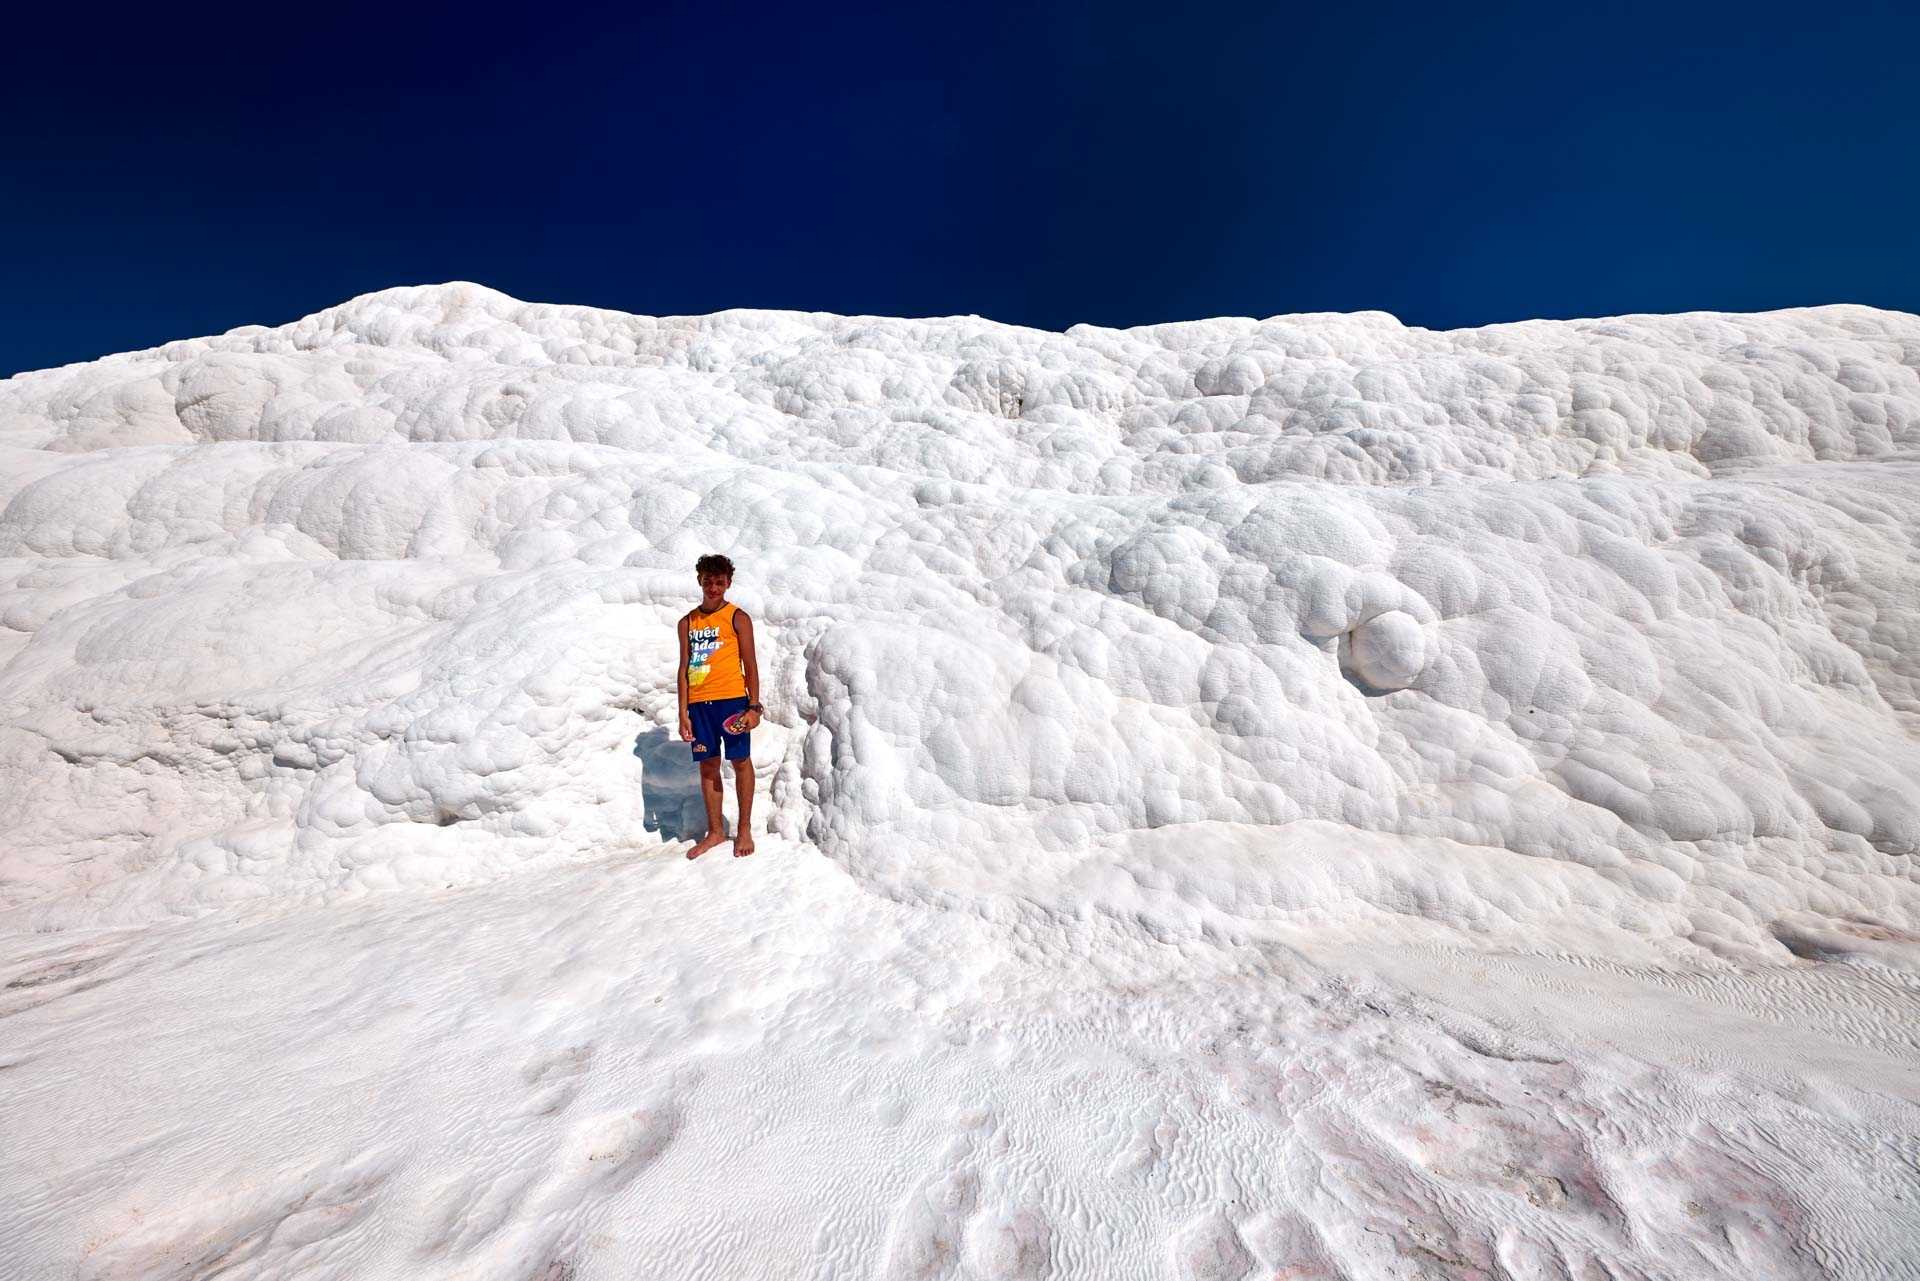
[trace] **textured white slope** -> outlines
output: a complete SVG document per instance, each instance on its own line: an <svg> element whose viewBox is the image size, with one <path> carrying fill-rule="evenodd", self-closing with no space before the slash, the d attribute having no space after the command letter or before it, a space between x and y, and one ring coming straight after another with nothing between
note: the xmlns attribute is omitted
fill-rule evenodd
<svg viewBox="0 0 1920 1281"><path fill-rule="evenodd" d="M870 896L827 861L774 837L752 859L617 861L474 889L389 895L276 917L34 941L1 993L13 1064L0 1226L22 1276L151 1281L203 1276L482 1279L696 1277L1429 1279L1911 1276L1920 1221L1912 1164L1916 1111L1843 1084L1850 1077L1920 1099L1913 1031L1920 995L1909 988L1878 1035L1835 1019L1817 1033L1847 1070L1806 1058L1805 1079L1774 1083L1732 1064L1778 1063L1805 1019L1744 1016L1730 997L1769 1002L1768 980L1728 977L1719 995L1599 974L1640 1020L1716 1022L1709 1067L1590 1046L1576 1055L1279 953L1159 944L1099 920L1054 926L1051 953L1026 929ZM1081 956L1124 981L1091 982Z"/></svg>
<svg viewBox="0 0 1920 1281"><path fill-rule="evenodd" d="M310 1231L319 1275L625 1276L666 1256L631 1232L590 1248L587 1219L702 1192L754 1143L810 1196L830 1173L792 1130L808 1118L875 1161L873 1187L833 1183L834 1221L683 1245L728 1276L768 1267L924 1275L1478 1276L1900 1275L1915 1264L1920 889L1920 318L1856 307L1410 331L1385 315L1278 317L1049 334L993 324L744 312L672 320L522 303L470 284L373 294L280 329L250 329L0 382L0 922L26 1006L0 1028L1 1088L44 1109L27 1151L49 1161L127 1017L196 1044L223 1080L285 1070L276 1046L311 1038L313 1064L367 1052L365 1139L323 1151L335 1121L291 1118L255 1153L143 1129L284 1114L296 1094L182 1091L170 1051L142 1055L143 1112L76 1148L13 1222L53 1262L99 1233L91 1276L168 1275L142 1251L199 1240L183 1203L235 1176L259 1185L204 1229L257 1275L295 1274ZM645 1081L745 1080L790 1048L760 1123L678 1085L578 1142L654 1154L611 1183L511 1198L474 1183L455 1247L402 1246L473 1133L458 1069L416 1086L404 1055L435 1004L339 1007L390 980L489 1011L433 1034L459 1063L566 1048L489 997L545 942L594 980L554 998L605 1051L585 1073L605 1105ZM769 721L755 735L765 855L721 873L677 859L700 820L674 710L672 620L692 604L692 559L717 549L741 566L733 597L759 621ZM856 1125L835 1054L920 1072L938 1044L962 1045L929 1088L1022 1122L902 1140ZM1185 1135L1195 1172L1121 1193L1101 1125L1142 1108L1148 1171ZM1098 1076L1153 1026L1152 1105L1053 1058L1056 1020ZM223 1031L179 1012L258 967L288 1008L244 1000ZM902 1032L860 1032L864 1000L902 984ZM617 893L569 864L666 860ZM658 1028L627 1008L640 972L670 975ZM94 991L46 929L128 977ZM488 1186L548 1177L504 1138ZM1484 1049L1500 1027L1555 1046L1514 1060ZM224 958L210 978L164 972L180 950ZM723 884L757 887L704 926L698 907ZM569 1119L528 1123L566 1166ZM703 1009L742 1034L682 1044ZM1177 1120L1175 1077L1217 1086ZM913 1192L914 1153L947 1152ZM562 1219L566 1249L525 1246Z"/></svg>

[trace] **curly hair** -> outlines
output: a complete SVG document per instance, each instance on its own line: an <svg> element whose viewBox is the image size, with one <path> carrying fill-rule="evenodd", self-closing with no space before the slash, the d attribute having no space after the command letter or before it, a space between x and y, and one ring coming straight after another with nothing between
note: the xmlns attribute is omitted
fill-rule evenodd
<svg viewBox="0 0 1920 1281"><path fill-rule="evenodd" d="M720 574L730 579L734 576L734 566L730 559L723 555L715 554L706 554L698 559L695 567L697 575L704 576L710 573Z"/></svg>

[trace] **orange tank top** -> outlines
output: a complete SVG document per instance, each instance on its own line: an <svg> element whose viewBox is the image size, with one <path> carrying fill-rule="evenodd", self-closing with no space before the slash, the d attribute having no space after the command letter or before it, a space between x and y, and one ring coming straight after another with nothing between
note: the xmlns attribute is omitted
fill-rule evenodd
<svg viewBox="0 0 1920 1281"><path fill-rule="evenodd" d="M705 702L744 697L747 691L734 620L736 606L729 602L711 614L702 615L697 611L688 617L689 654L687 672L689 702Z"/></svg>

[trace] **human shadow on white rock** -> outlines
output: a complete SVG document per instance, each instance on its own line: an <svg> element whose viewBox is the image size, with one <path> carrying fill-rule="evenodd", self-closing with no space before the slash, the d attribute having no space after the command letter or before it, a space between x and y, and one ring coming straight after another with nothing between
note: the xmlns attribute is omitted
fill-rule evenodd
<svg viewBox="0 0 1920 1281"><path fill-rule="evenodd" d="M700 790L698 771L691 760L686 743L678 740L665 729L655 727L642 731L636 738L632 753L640 762L645 831L657 833L663 841L696 840L706 832L706 817Z"/></svg>

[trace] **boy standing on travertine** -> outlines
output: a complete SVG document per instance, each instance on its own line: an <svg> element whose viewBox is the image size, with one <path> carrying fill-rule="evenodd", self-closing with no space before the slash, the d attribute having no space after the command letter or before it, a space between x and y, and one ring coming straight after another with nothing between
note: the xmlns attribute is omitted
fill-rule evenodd
<svg viewBox="0 0 1920 1281"><path fill-rule="evenodd" d="M739 858L755 851L750 825L754 778L750 756L750 732L762 719L752 622L746 613L724 599L733 575L732 561L721 555L704 555L695 563L703 599L701 605L678 621L680 655L678 683L681 738L691 742L693 758L698 766L708 822L708 833L686 854L692 860L725 840L721 756L733 764L739 813L733 854Z"/></svg>

